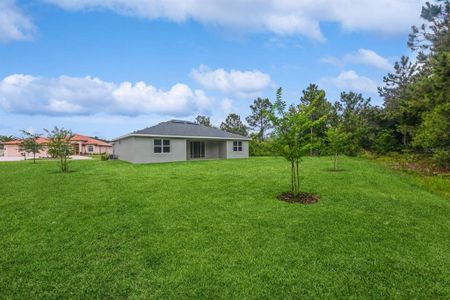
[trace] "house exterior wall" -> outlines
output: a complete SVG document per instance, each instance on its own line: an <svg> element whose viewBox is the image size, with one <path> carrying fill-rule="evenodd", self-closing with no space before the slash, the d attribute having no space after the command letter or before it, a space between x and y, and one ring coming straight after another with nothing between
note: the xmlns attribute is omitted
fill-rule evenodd
<svg viewBox="0 0 450 300"><path fill-rule="evenodd" d="M134 162L134 141L135 137L128 137L114 142L113 145L113 154L117 156L121 160L127 161L130 162Z"/></svg>
<svg viewBox="0 0 450 300"><path fill-rule="evenodd" d="M104 154L104 153L108 154L112 153L112 147L110 146L106 146L90 145L93 146L93 151L91 152L88 151L88 146L91 146L88 144L86 144L81 146L81 151L79 151L83 154Z"/></svg>
<svg viewBox="0 0 450 300"><path fill-rule="evenodd" d="M3 156L8 157L21 157L24 152L20 151L19 149L20 149L19 145L4 145L4 151ZM42 158L49 157L48 153L48 149L47 147L43 147L43 149L38 153L36 153L36 158ZM26 153L26 157L29 158L33 158L33 153Z"/></svg>
<svg viewBox="0 0 450 300"><path fill-rule="evenodd" d="M219 144L219 157L225 159L227 158L227 141L221 141Z"/></svg>
<svg viewBox="0 0 450 300"><path fill-rule="evenodd" d="M134 163L156 163L180 161L190 160L190 141L205 141L205 155L204 159L248 158L249 145L249 141L242 141L242 152L237 152L233 151L233 140L217 140L213 141L209 140L190 140L179 138L167 138L159 137L155 139L169 139L171 146L170 153L154 153L154 137L130 136L115 141L113 147L113 154L118 156L118 159Z"/></svg>
<svg viewBox="0 0 450 300"><path fill-rule="evenodd" d="M230 141L226 141L226 152L227 156L225 156L229 159L238 158L248 158L249 156L249 142L247 141L242 141L242 151L236 152L238 151L233 151L233 140L228 140Z"/></svg>
<svg viewBox="0 0 450 300"><path fill-rule="evenodd" d="M179 161L184 161L187 159L186 144L186 139L161 138L170 140L170 153L154 153L154 138L148 137L130 137L114 142L114 154L118 156L119 159L134 163L155 163Z"/></svg>

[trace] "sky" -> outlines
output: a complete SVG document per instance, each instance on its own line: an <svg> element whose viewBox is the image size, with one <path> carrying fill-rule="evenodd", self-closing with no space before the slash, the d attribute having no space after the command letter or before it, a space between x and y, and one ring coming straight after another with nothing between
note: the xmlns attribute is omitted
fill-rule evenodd
<svg viewBox="0 0 450 300"><path fill-rule="evenodd" d="M249 106L257 96L274 100L277 87L283 87L284 99L287 103L298 103L302 91L312 82L325 90L331 103L338 100L340 92L352 90L372 98L372 105L383 105L377 93L377 86L382 85L383 76L392 69L393 63L403 55L411 54L406 45L410 26L420 24L420 10L424 1L414 0L140 0L0 0L0 135L19 135L22 129L42 134L43 128L64 127L77 133L109 139L171 119L193 120L199 114L211 117L212 123L217 126L232 112L239 114L243 120L250 114Z"/></svg>

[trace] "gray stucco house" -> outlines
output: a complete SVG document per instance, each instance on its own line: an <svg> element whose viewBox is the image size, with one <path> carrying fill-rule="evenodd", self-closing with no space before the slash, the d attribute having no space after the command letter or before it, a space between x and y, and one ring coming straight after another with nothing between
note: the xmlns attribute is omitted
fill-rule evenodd
<svg viewBox="0 0 450 300"><path fill-rule="evenodd" d="M204 126L193 122L178 120L170 120L151 127L136 131L113 140L113 152L119 159L133 163L152 163L208 159L219 159L248 158L249 148L249 138L217 129Z"/></svg>

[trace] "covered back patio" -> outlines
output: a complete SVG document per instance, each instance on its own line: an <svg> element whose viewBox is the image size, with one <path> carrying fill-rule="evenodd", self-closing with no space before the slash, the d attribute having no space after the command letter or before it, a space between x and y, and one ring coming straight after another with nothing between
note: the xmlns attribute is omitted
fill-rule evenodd
<svg viewBox="0 0 450 300"><path fill-rule="evenodd" d="M227 145L226 141L213 140L209 140L193 139L195 140L188 139L186 142L186 148L187 160L215 159L226 159L227 157L226 151Z"/></svg>

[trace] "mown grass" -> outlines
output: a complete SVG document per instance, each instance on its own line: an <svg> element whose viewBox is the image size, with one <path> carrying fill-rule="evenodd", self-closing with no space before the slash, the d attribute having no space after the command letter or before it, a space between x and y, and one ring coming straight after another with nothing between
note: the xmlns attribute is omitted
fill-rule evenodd
<svg viewBox="0 0 450 300"><path fill-rule="evenodd" d="M345 170L341 172L328 172L332 162L327 158L306 158L301 167L301 190L320 194L321 202L313 205L288 204L275 199L277 194L289 189L289 167L281 158L254 158L246 160L203 161L147 165L133 165L117 161L79 161L71 163L72 173L59 174L54 161L6 163L0 163L0 298L30 299L35 298L173 298L246 298L273 299L318 297L325 298L450 298L450 200L442 195L434 194L400 174L365 159L343 159L341 165Z"/></svg>

